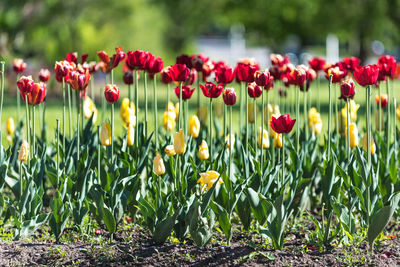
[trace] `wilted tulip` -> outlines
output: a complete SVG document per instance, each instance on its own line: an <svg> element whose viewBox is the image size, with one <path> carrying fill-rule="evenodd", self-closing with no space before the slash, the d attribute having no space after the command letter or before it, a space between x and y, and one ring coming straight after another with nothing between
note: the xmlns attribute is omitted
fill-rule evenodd
<svg viewBox="0 0 400 267"><path fill-rule="evenodd" d="M167 155L171 157L175 155L176 155L174 148L174 145L167 145L164 150L164 151Z"/></svg>
<svg viewBox="0 0 400 267"><path fill-rule="evenodd" d="M114 84L110 84L106 85L104 93L105 98L109 103L113 103L117 101L119 97L119 88Z"/></svg>
<svg viewBox="0 0 400 267"><path fill-rule="evenodd" d="M15 131L15 125L14 121L12 117L10 117L7 121L6 126L7 134L9 135L13 135Z"/></svg>
<svg viewBox="0 0 400 267"><path fill-rule="evenodd" d="M24 59L17 58L13 60L13 70L17 73L22 73L26 68L26 63L22 60Z"/></svg>
<svg viewBox="0 0 400 267"><path fill-rule="evenodd" d="M108 122L104 122L101 127L100 130L100 141L103 146L110 146L111 144L111 127L109 123Z"/></svg>
<svg viewBox="0 0 400 267"><path fill-rule="evenodd" d="M28 160L29 150L29 144L25 141L23 141L21 145L20 150L18 150L18 160L21 162L26 162Z"/></svg>
<svg viewBox="0 0 400 267"><path fill-rule="evenodd" d="M153 164L153 172L157 175L163 175L165 172L165 166L163 160L160 156L158 152L156 152L156 156L154 157Z"/></svg>
<svg viewBox="0 0 400 267"><path fill-rule="evenodd" d="M132 146L134 143L134 134L135 136L134 126L131 124L129 124L127 128L127 144L128 146Z"/></svg>
<svg viewBox="0 0 400 267"><path fill-rule="evenodd" d="M289 114L285 114L278 117L279 118L272 117L271 124L272 129L276 132L279 133L290 133L296 121L296 119L291 119Z"/></svg>
<svg viewBox="0 0 400 267"><path fill-rule="evenodd" d="M186 145L185 140L182 129L180 129L178 133L177 131L174 135L174 149L176 154L184 154L185 152Z"/></svg>
<svg viewBox="0 0 400 267"><path fill-rule="evenodd" d="M42 83L34 83L31 92L24 94L21 91L21 96L24 101L27 97L28 104L31 105L37 105L43 102L44 99L46 95L46 84Z"/></svg>
<svg viewBox="0 0 400 267"><path fill-rule="evenodd" d="M362 86L372 85L376 84L378 78L379 72L379 67L376 65L366 65L368 66L361 67L357 67L353 73L354 76L357 82Z"/></svg>
<svg viewBox="0 0 400 267"><path fill-rule="evenodd" d="M193 137L193 138L197 138L199 134L200 130L200 122L197 116L195 115L194 115L190 117L189 122L189 135Z"/></svg>
<svg viewBox="0 0 400 267"><path fill-rule="evenodd" d="M209 157L209 151L208 146L205 140L202 140L202 142L199 147L198 156L200 159L201 160L207 160Z"/></svg>
<svg viewBox="0 0 400 267"><path fill-rule="evenodd" d="M39 80L42 82L47 82L49 80L50 76L50 71L47 69L41 69L38 75Z"/></svg>
<svg viewBox="0 0 400 267"><path fill-rule="evenodd" d="M223 182L221 178L219 173L215 171L210 170L205 173L200 173L200 177L197 182L198 183L199 183L201 188L203 191L207 189L207 190L211 189L214 184L214 183L218 181L218 184L223 184Z"/></svg>
<svg viewBox="0 0 400 267"><path fill-rule="evenodd" d="M23 76L19 78L17 82L17 86L20 91L21 94L26 94L32 92L33 88L34 82L31 76Z"/></svg>
<svg viewBox="0 0 400 267"><path fill-rule="evenodd" d="M191 98L192 95L195 90L195 88L191 89L189 84L184 86L182 86L182 100L186 100ZM176 90L174 90L177 97L179 100L180 94L180 88L179 86L174 89Z"/></svg>
<svg viewBox="0 0 400 267"><path fill-rule="evenodd" d="M364 134L363 138L362 139L362 146L365 152L369 151L368 150L368 145L367 134ZM375 154L376 148L376 147L372 134L370 135L370 139L371 151L370 149L371 155Z"/></svg>
<svg viewBox="0 0 400 267"><path fill-rule="evenodd" d="M268 133L266 129L263 129L263 132L261 127L259 127L258 136L258 145L261 149L261 145L262 143L262 148L265 149L269 148L270 145L269 140Z"/></svg>
<svg viewBox="0 0 400 267"><path fill-rule="evenodd" d="M236 102L236 93L234 88L225 88L224 92L223 93L223 99L225 104L229 106L234 105Z"/></svg>

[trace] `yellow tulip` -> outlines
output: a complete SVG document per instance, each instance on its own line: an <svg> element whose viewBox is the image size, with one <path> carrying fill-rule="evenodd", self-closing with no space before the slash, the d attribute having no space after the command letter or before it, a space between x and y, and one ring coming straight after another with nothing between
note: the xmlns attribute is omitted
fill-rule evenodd
<svg viewBox="0 0 400 267"><path fill-rule="evenodd" d="M167 155L171 157L175 155L176 154L174 149L174 145L167 145L164 150L164 151Z"/></svg>
<svg viewBox="0 0 400 267"><path fill-rule="evenodd" d="M180 128L179 132L176 132L174 135L174 149L176 154L184 154L186 146L184 137L182 128L181 130Z"/></svg>
<svg viewBox="0 0 400 267"><path fill-rule="evenodd" d="M210 170L205 173L200 173L200 177L197 182L198 184L199 182L202 189L203 190L207 190L211 189L215 182L218 180L218 184L223 184L223 182L221 178L219 173L215 171Z"/></svg>
<svg viewBox="0 0 400 267"><path fill-rule="evenodd" d="M208 110L206 106L204 105L203 104L200 108L200 110L198 112L198 116L200 121L202 125L206 125L208 119L207 114L208 116Z"/></svg>
<svg viewBox="0 0 400 267"><path fill-rule="evenodd" d="M397 119L400 120L400 104L396 109L396 111Z"/></svg>
<svg viewBox="0 0 400 267"><path fill-rule="evenodd" d="M101 127L100 130L100 141L103 146L110 146L111 144L111 127L109 123L108 122L104 122Z"/></svg>
<svg viewBox="0 0 400 267"><path fill-rule="evenodd" d="M354 148L358 146L359 142L358 130L356 125L353 121L351 124L350 122L350 130L349 132L350 136L350 140L349 144L351 148ZM346 139L347 137L347 126L346 128Z"/></svg>
<svg viewBox="0 0 400 267"><path fill-rule="evenodd" d="M18 150L18 160L22 162L26 162L28 158L29 150L29 146L27 142L25 141L23 141L21 145L20 150Z"/></svg>
<svg viewBox="0 0 400 267"><path fill-rule="evenodd" d="M179 117L179 103L178 101L175 105L175 119L176 121Z"/></svg>
<svg viewBox="0 0 400 267"><path fill-rule="evenodd" d="M375 154L376 148L376 147L372 134L371 135L370 141L371 149L371 155ZM362 139L362 146L365 152L366 150L366 153L368 148L367 145L367 134L364 134L363 138Z"/></svg>
<svg viewBox="0 0 400 267"><path fill-rule="evenodd" d="M250 123L254 123L255 119L254 108L254 103L250 102L249 104L248 102L248 122Z"/></svg>
<svg viewBox="0 0 400 267"><path fill-rule="evenodd" d="M227 136L226 134L225 140L226 144L226 148L229 149L230 149L231 147L232 151L235 145L235 138L234 134L228 134ZM232 142L232 148L230 145Z"/></svg>
<svg viewBox="0 0 400 267"><path fill-rule="evenodd" d="M135 133L134 128L132 124L129 124L128 128L127 129L127 144L128 146L132 146L134 143L134 137Z"/></svg>
<svg viewBox="0 0 400 267"><path fill-rule="evenodd" d="M122 101L120 111L121 118L123 122L124 127L127 128L131 124L134 126L132 127L136 127L136 122L135 107L133 102L130 102L128 98L124 98Z"/></svg>
<svg viewBox="0 0 400 267"><path fill-rule="evenodd" d="M346 131L347 127L347 102L344 107L345 108L342 108L339 116L338 117L338 124L339 122L338 128L339 126L339 132L343 135L347 135ZM356 122L357 118L357 112L360 106L359 104L356 104L354 100L350 100L349 110L350 122L350 123L355 122Z"/></svg>
<svg viewBox="0 0 400 267"><path fill-rule="evenodd" d="M308 113L309 123L309 127L311 131L315 134L319 134L321 132L322 128L322 120L320 115L315 108L311 108Z"/></svg>
<svg viewBox="0 0 400 267"><path fill-rule="evenodd" d="M198 156L201 160L207 160L209 157L209 153L208 146L205 140L204 139L199 147Z"/></svg>
<svg viewBox="0 0 400 267"><path fill-rule="evenodd" d="M15 130L15 125L14 121L12 117L10 117L7 121L7 134L10 135L14 134Z"/></svg>
<svg viewBox="0 0 400 267"><path fill-rule="evenodd" d="M165 172L165 166L163 160L160 156L158 152L157 151L155 158L154 156L153 165L153 172L157 175L163 175Z"/></svg>
<svg viewBox="0 0 400 267"><path fill-rule="evenodd" d="M84 116L86 119L90 119L91 118L93 114L95 109L96 109L95 105L91 98L89 96L85 96L83 102L83 112ZM94 121L94 118L93 119Z"/></svg>
<svg viewBox="0 0 400 267"><path fill-rule="evenodd" d="M282 148L282 134L279 134L275 132L273 138L273 146L276 148Z"/></svg>
<svg viewBox="0 0 400 267"><path fill-rule="evenodd" d="M165 111L163 115L163 124L164 128L168 131L170 131L174 129L176 124L175 119L175 112L169 112Z"/></svg>
<svg viewBox="0 0 400 267"><path fill-rule="evenodd" d="M279 105L272 104L268 104L267 108L266 106L264 112L266 117L267 114L267 109L268 107L269 114L280 114Z"/></svg>
<svg viewBox="0 0 400 267"><path fill-rule="evenodd" d="M261 136L262 128L263 127L259 127L258 136L258 145L261 149L261 142L264 149L269 148L270 145L269 140L268 133L266 129L263 129L263 133ZM262 138L262 142L261 140Z"/></svg>
<svg viewBox="0 0 400 267"><path fill-rule="evenodd" d="M189 135L193 137L193 138L197 138L199 134L200 128L200 122L197 116L195 115L194 115L190 117L189 122Z"/></svg>
<svg viewBox="0 0 400 267"><path fill-rule="evenodd" d="M167 113L168 111L170 116L174 121L178 115L177 114L179 114L179 103L177 103L178 107L177 105L177 109L176 111L175 105L171 102L168 103L168 108ZM177 110L177 113L176 112Z"/></svg>

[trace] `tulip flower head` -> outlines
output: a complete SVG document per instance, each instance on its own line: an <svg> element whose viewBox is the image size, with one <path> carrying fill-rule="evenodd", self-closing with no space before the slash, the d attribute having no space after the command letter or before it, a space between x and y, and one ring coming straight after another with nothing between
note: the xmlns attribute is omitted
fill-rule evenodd
<svg viewBox="0 0 400 267"><path fill-rule="evenodd" d="M133 75L131 71L125 71L123 74L123 79L124 83L128 85L132 85L133 83Z"/></svg>
<svg viewBox="0 0 400 267"><path fill-rule="evenodd" d="M32 92L33 88L34 82L31 76L23 76L19 78L17 82L17 86L20 91L21 94L26 94Z"/></svg>
<svg viewBox="0 0 400 267"><path fill-rule="evenodd" d="M201 72L203 69L204 64L208 62L209 60L210 59L206 56L202 54L197 54L199 55L192 55L191 60L191 66L197 70L199 72Z"/></svg>
<svg viewBox="0 0 400 267"><path fill-rule="evenodd" d="M200 160L207 160L209 157L209 151L208 146L205 140L202 140L202 142L199 147L198 156Z"/></svg>
<svg viewBox="0 0 400 267"><path fill-rule="evenodd" d="M182 100L186 100L191 98L192 95L195 90L195 88L190 89L190 85L184 85L186 86L182 86ZM179 100L180 94L180 88L179 86L174 89L174 90L177 97Z"/></svg>
<svg viewBox="0 0 400 267"><path fill-rule="evenodd" d="M153 164L153 172L157 175L163 175L165 172L165 166L163 160L160 156L158 152L156 152L156 156L154 157Z"/></svg>
<svg viewBox="0 0 400 267"><path fill-rule="evenodd" d="M283 145L282 140L282 134L277 134L279 133L274 132L273 139L273 146L276 148L282 148Z"/></svg>
<svg viewBox="0 0 400 267"><path fill-rule="evenodd" d="M226 66L227 67L223 67L216 69L215 74L215 76L217 83L228 84L232 82L235 76L234 71L232 67Z"/></svg>
<svg viewBox="0 0 400 267"><path fill-rule="evenodd" d="M89 70L86 70L85 73L81 73L77 71L74 71L70 72L68 82L74 90L81 91L87 90L86 89L89 83L91 76Z"/></svg>
<svg viewBox="0 0 400 267"><path fill-rule="evenodd" d="M364 134L363 138L362 139L362 146L364 150L364 151L368 153L368 145L367 147L368 142L367 138L367 134ZM375 154L376 148L376 147L372 134L370 136L370 141L371 151L370 149L371 155Z"/></svg>
<svg viewBox="0 0 400 267"><path fill-rule="evenodd" d="M281 67L282 66L289 63L290 62L289 57L280 55L281 54L271 54L270 56L271 64L277 66Z"/></svg>
<svg viewBox="0 0 400 267"><path fill-rule="evenodd" d="M120 63L121 62L125 59L126 55L120 46L119 46L115 48L116 53L113 55L111 59L105 51L101 51L97 52L97 54L100 60L104 63L105 67L105 72L110 72L112 68L113 69L116 68Z"/></svg>
<svg viewBox="0 0 400 267"><path fill-rule="evenodd" d="M172 82L171 71L170 73L171 67L172 66L169 66L165 67L165 68L161 70L161 79L162 83L166 84L170 84Z"/></svg>
<svg viewBox="0 0 400 267"><path fill-rule="evenodd" d="M90 119L93 115L93 119L92 120L94 124L97 120L97 110L95 105L91 98L89 96L85 96L83 102L83 114L86 119Z"/></svg>
<svg viewBox="0 0 400 267"><path fill-rule="evenodd" d="M377 64L379 68L379 71L381 75L389 77L393 77L395 73L397 65L396 63L396 59L392 56L390 55L386 55L380 57Z"/></svg>
<svg viewBox="0 0 400 267"><path fill-rule="evenodd" d="M8 118L6 125L7 134L9 135L13 135L15 131L15 125L14 121L12 117Z"/></svg>
<svg viewBox="0 0 400 267"><path fill-rule="evenodd" d="M152 75L153 75L162 71L164 66L163 60L159 57L155 58L151 58L153 59L149 61L147 65L147 71Z"/></svg>
<svg viewBox="0 0 400 267"><path fill-rule="evenodd" d="M124 98L121 103L120 114L121 117L125 128L126 128L131 124L134 128L136 125L135 106L133 102L130 102L128 98Z"/></svg>
<svg viewBox="0 0 400 267"><path fill-rule="evenodd" d="M114 84L110 84L106 85L104 92L105 99L110 103L113 103L117 101L119 97L119 88Z"/></svg>
<svg viewBox="0 0 400 267"><path fill-rule="evenodd" d="M341 88L340 86L341 92L341 96L338 98L343 100L346 101L350 99L354 99L355 91L355 87L354 83L352 79L348 79L346 80L341 82Z"/></svg>
<svg viewBox="0 0 400 267"><path fill-rule="evenodd" d="M324 69L325 64L326 64L324 59L320 57L315 57L308 61L309 66L316 72L318 72Z"/></svg>
<svg viewBox="0 0 400 267"><path fill-rule="evenodd" d="M236 77L238 81L242 81L245 82L250 83L254 82L254 76L257 69L256 67L249 64L239 63L238 63L234 71L236 73Z"/></svg>
<svg viewBox="0 0 400 267"><path fill-rule="evenodd" d="M263 87L267 87L268 83L270 83L271 77L272 77L269 72L268 70L262 71L259 70L254 73L254 80L257 85Z"/></svg>
<svg viewBox="0 0 400 267"><path fill-rule="evenodd" d="M257 98L261 96L263 91L262 92L262 87L258 85L254 82L253 83L249 83L248 86L248 95L252 98Z"/></svg>
<svg viewBox="0 0 400 267"><path fill-rule="evenodd" d="M13 60L13 69L16 73L20 73L24 72L24 71L26 68L26 64L23 59L17 58Z"/></svg>
<svg viewBox="0 0 400 267"><path fill-rule="evenodd" d="M400 120L400 105L398 105L396 109L396 115L398 120Z"/></svg>
<svg viewBox="0 0 400 267"><path fill-rule="evenodd" d="M358 58L354 57L344 57L342 61L340 63L341 67L346 70L352 72L359 66L360 60Z"/></svg>
<svg viewBox="0 0 400 267"><path fill-rule="evenodd" d="M265 149L269 148L270 145L269 140L268 131L265 129L261 129L263 128L259 127L258 132L258 145L261 149L261 145L262 143L262 148Z"/></svg>
<svg viewBox="0 0 400 267"><path fill-rule="evenodd" d="M280 115L278 118L272 117L271 123L270 124L273 130L278 133L290 133L296 121L296 119L291 119L289 114L283 114L285 115Z"/></svg>
<svg viewBox="0 0 400 267"><path fill-rule="evenodd" d="M50 76L50 71L47 69L41 69L38 75L39 80L42 82L47 82L49 80Z"/></svg>
<svg viewBox="0 0 400 267"><path fill-rule="evenodd" d="M167 155L171 157L175 155L176 155L174 148L174 145L167 145L164 150L164 151Z"/></svg>
<svg viewBox="0 0 400 267"><path fill-rule="evenodd" d="M205 81L207 80L207 76L208 78L214 70L214 68L215 66L213 61L208 61L203 64L202 72L202 76L204 82Z"/></svg>
<svg viewBox="0 0 400 267"><path fill-rule="evenodd" d="M217 84L217 85L211 82L206 82L205 85L200 85L200 87L202 91L204 96L210 98L218 98L221 94L223 91L223 84L221 83Z"/></svg>
<svg viewBox="0 0 400 267"><path fill-rule="evenodd" d="M23 101L26 101L27 98L28 105L37 105L43 102L44 99L46 95L46 84L42 83L34 83L31 92L24 94L20 91Z"/></svg>
<svg viewBox="0 0 400 267"><path fill-rule="evenodd" d="M357 82L362 86L374 85L377 81L379 73L379 67L376 65L366 65L368 66L361 67L357 67L353 73L354 76Z"/></svg>
<svg viewBox="0 0 400 267"><path fill-rule="evenodd" d="M132 146L134 143L134 134L135 136L134 126L131 124L129 124L127 128L127 146Z"/></svg>
<svg viewBox="0 0 400 267"><path fill-rule="evenodd" d="M300 86L304 84L306 80L307 76L306 67L303 65L299 65L301 66L297 66L294 70L293 69L290 73L288 77L289 84Z"/></svg>
<svg viewBox="0 0 400 267"><path fill-rule="evenodd" d="M326 73L325 77L329 80L330 75L332 75L332 83L336 83L340 82L345 76L347 74L343 71L337 66L333 67L331 67L327 69L326 68Z"/></svg>
<svg viewBox="0 0 400 267"><path fill-rule="evenodd" d="M185 153L186 145L184 135L183 133L183 129L180 129L178 133L177 131L174 135L174 149L177 155L178 154L183 154Z"/></svg>
<svg viewBox="0 0 400 267"><path fill-rule="evenodd" d="M197 138L199 136L200 128L200 121L196 115L194 115L190 117L189 122L189 135L193 137L193 138Z"/></svg>
<svg viewBox="0 0 400 267"><path fill-rule="evenodd" d="M177 117L175 112L173 111L174 112L169 111L165 111L163 115L163 125L166 131L172 131L175 127L176 123L175 118Z"/></svg>
<svg viewBox="0 0 400 267"><path fill-rule="evenodd" d="M176 64L182 64L187 66L187 68L191 69L192 67L192 58L189 56L185 54L183 54L179 56L176 59Z"/></svg>
<svg viewBox="0 0 400 267"><path fill-rule="evenodd" d="M187 80L189 76L190 72L190 69L184 64L174 64L176 65L172 65L169 71L170 71L170 74L173 81L179 82L183 82Z"/></svg>
<svg viewBox="0 0 400 267"><path fill-rule="evenodd" d="M321 133L322 127L322 121L320 113L314 108L311 108L308 113L309 127L311 131L312 132L316 135Z"/></svg>
<svg viewBox="0 0 400 267"><path fill-rule="evenodd" d="M111 144L111 127L109 123L108 122L104 122L101 127L100 130L100 141L103 146L110 146Z"/></svg>
<svg viewBox="0 0 400 267"><path fill-rule="evenodd" d="M382 108L386 108L388 105L388 96L387 94L383 94L380 96L377 95L375 98L376 103L379 108L379 101L380 103Z"/></svg>
<svg viewBox="0 0 400 267"><path fill-rule="evenodd" d="M351 148L353 148L357 147L359 143L359 139L357 126L353 121L351 124L350 122L349 132L350 136L350 140L349 144ZM346 125L346 131L344 132L347 132L347 127ZM346 137L347 139L347 134Z"/></svg>
<svg viewBox="0 0 400 267"><path fill-rule="evenodd" d="M23 141L21 145L20 150L18 150L18 160L21 162L26 162L28 160L29 150L29 144L25 141Z"/></svg>
<svg viewBox="0 0 400 267"><path fill-rule="evenodd" d="M72 64L66 60L62 60L64 61L57 61L54 68L56 76L56 80L59 82L62 82L63 78L66 81L68 81L68 76L70 72L74 70L75 66L75 65L73 62Z"/></svg>
<svg viewBox="0 0 400 267"><path fill-rule="evenodd" d="M197 182L198 183L199 183L201 188L203 191L208 190L210 190L214 184L214 183L218 181L218 184L223 184L223 182L221 178L219 173L215 171L210 170L205 173L200 173L200 177Z"/></svg>
<svg viewBox="0 0 400 267"><path fill-rule="evenodd" d="M225 88L224 92L223 93L223 99L225 104L229 106L234 105L236 102L236 93L234 88Z"/></svg>

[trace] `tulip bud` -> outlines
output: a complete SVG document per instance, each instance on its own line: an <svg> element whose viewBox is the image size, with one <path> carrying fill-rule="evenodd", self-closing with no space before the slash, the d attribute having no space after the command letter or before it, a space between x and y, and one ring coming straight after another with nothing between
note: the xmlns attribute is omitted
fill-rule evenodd
<svg viewBox="0 0 400 267"><path fill-rule="evenodd" d="M34 81L33 80L31 76L21 76L17 82L17 86L20 91L21 94L26 94L32 92L33 88Z"/></svg>
<svg viewBox="0 0 400 267"><path fill-rule="evenodd" d="M202 160L207 160L209 157L209 152L207 144L205 140L203 140L199 148L198 155L198 157Z"/></svg>
<svg viewBox="0 0 400 267"><path fill-rule="evenodd" d="M20 150L18 150L18 160L22 162L26 162L28 158L29 150L29 146L27 142L25 141L23 141L21 145Z"/></svg>
<svg viewBox="0 0 400 267"><path fill-rule="evenodd" d="M174 149L177 155L178 154L184 154L186 146L184 137L182 128L181 130L180 128L179 132L176 132L174 135Z"/></svg>
<svg viewBox="0 0 400 267"><path fill-rule="evenodd" d="M13 60L13 68L16 73L22 73L26 68L26 63L22 60L24 59L22 59L17 58Z"/></svg>
<svg viewBox="0 0 400 267"><path fill-rule="evenodd" d="M225 88L224 92L223 93L223 99L225 104L231 106L229 105L234 105L236 102L236 93L234 88Z"/></svg>
<svg viewBox="0 0 400 267"><path fill-rule="evenodd" d="M154 156L153 165L153 172L157 175L163 175L165 172L165 168L163 160L160 156L158 152L157 151L155 158Z"/></svg>
<svg viewBox="0 0 400 267"><path fill-rule="evenodd" d="M10 135L14 134L15 130L15 126L14 121L12 117L10 117L7 121L7 134Z"/></svg>
<svg viewBox="0 0 400 267"><path fill-rule="evenodd" d="M128 146L132 146L134 143L134 134L135 136L134 127L132 124L129 124L127 130L127 144Z"/></svg>
<svg viewBox="0 0 400 267"><path fill-rule="evenodd" d="M380 96L377 95L375 98L376 103L379 108L379 101L382 108L386 108L388 105L388 96L387 94L383 94Z"/></svg>
<svg viewBox="0 0 400 267"><path fill-rule="evenodd" d="M376 147L372 134L370 135L370 139L371 151L370 149L371 155L375 154L376 148ZM368 150L367 143L368 139L367 141L367 134L364 134L363 138L362 139L362 146L365 152L369 152L366 150Z"/></svg>
<svg viewBox="0 0 400 267"><path fill-rule="evenodd" d="M354 83L352 79L347 79L349 80L342 81L341 86L341 95L339 99L342 99L346 101L349 99L353 99L355 94L355 88Z"/></svg>
<svg viewBox="0 0 400 267"><path fill-rule="evenodd" d="M200 177L197 182L198 183L200 183L200 185L203 190L207 190L211 189L215 182L218 181L218 184L223 184L223 182L221 178L220 179L220 175L218 172L209 170L205 173L200 173Z"/></svg>
<svg viewBox="0 0 400 267"><path fill-rule="evenodd" d="M86 119L90 119L92 115L95 108L95 106L93 102L89 96L85 96L83 102L83 114Z"/></svg>
<svg viewBox="0 0 400 267"><path fill-rule="evenodd" d="M255 121L254 107L254 103L250 102L249 104L248 102L248 122L250 123L254 123Z"/></svg>
<svg viewBox="0 0 400 267"><path fill-rule="evenodd" d="M262 92L262 88L255 83L249 83L248 86L248 95L252 98L256 98L260 97L263 91Z"/></svg>
<svg viewBox="0 0 400 267"><path fill-rule="evenodd" d="M133 84L133 75L131 71L125 71L123 74L123 80L125 84L129 85Z"/></svg>
<svg viewBox="0 0 400 267"><path fill-rule="evenodd" d="M400 120L400 104L396 109L396 115L398 120Z"/></svg>
<svg viewBox="0 0 400 267"><path fill-rule="evenodd" d="M50 77L50 73L48 69L41 69L39 73L39 77L38 75L40 81L42 82L46 82L48 81Z"/></svg>
<svg viewBox="0 0 400 267"><path fill-rule="evenodd" d="M269 140L268 133L266 129L263 129L263 131L262 131L262 127L259 127L258 136L258 145L261 149L261 145L262 143L262 148L265 149L269 148L270 145ZM263 132L263 134L260 133Z"/></svg>
<svg viewBox="0 0 400 267"><path fill-rule="evenodd" d="M274 132L273 141L273 146L276 148L282 148L283 144L282 143L282 134L277 134L279 133Z"/></svg>
<svg viewBox="0 0 400 267"><path fill-rule="evenodd" d="M235 138L234 134L229 134L225 137L226 147L228 149L234 150L233 149L235 145ZM231 143L232 145L232 146L230 145Z"/></svg>
<svg viewBox="0 0 400 267"><path fill-rule="evenodd" d="M104 94L107 101L107 102L112 103L116 102L118 100L119 96L119 88L117 86L112 84L108 84L105 88Z"/></svg>
<svg viewBox="0 0 400 267"><path fill-rule="evenodd" d="M111 144L111 127L109 123L108 122L104 122L102 125L102 127L100 129L100 141L103 146L110 146Z"/></svg>
<svg viewBox="0 0 400 267"><path fill-rule="evenodd" d="M197 116L195 115L193 115L189 120L189 135L193 137L193 138L197 138L199 134L200 128L200 122Z"/></svg>
<svg viewBox="0 0 400 267"><path fill-rule="evenodd" d="M170 112L165 111L163 115L163 124L164 128L168 131L170 131L174 129L176 124L175 120L176 114L175 116L175 112Z"/></svg>
<svg viewBox="0 0 400 267"><path fill-rule="evenodd" d="M164 151L167 155L171 157L175 155L176 155L174 148L174 145L167 145L164 150Z"/></svg>

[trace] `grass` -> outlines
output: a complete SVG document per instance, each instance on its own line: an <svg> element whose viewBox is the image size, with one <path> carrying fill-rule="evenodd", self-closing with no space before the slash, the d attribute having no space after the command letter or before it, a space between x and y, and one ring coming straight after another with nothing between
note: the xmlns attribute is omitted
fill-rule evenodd
<svg viewBox="0 0 400 267"><path fill-rule="evenodd" d="M60 119L60 127L62 130L62 103L61 86L57 83L47 89L49 90L46 105L46 114L45 121L48 125L47 140L52 141L55 136L56 120ZM318 95L316 83L313 83L308 94L311 101L311 105L316 107L319 96L320 106L320 111L323 122L323 127L322 132L326 132L328 119L329 101L328 84L323 77ZM273 90L269 92L270 103L276 103L280 104L281 113L288 113L295 118L295 88L290 87L287 91L289 96L285 99L279 98L277 94L277 89L282 87L280 82L276 82ZM17 90L6 85L6 89L1 125L1 129L5 131L7 118L12 117L16 122L17 114L16 95L10 91ZM96 105L98 110L98 119L96 125L100 125L100 122L111 118L111 105L107 103L107 109L104 118L102 117L101 100L103 93L104 84L100 82L96 81L94 90L95 90ZM117 82L120 87L120 97L115 107L115 134L119 136L125 133L119 113L120 104L123 97L128 97L128 87L121 82ZM162 118L167 102L167 87L158 81L157 95L158 103L158 123L162 127ZM358 114L359 131L365 124L365 89L357 85L355 101L361 105ZM152 81L148 81L148 129L151 133L154 128L153 103L153 86ZM240 112L239 103L239 87L236 83L231 85L237 89L238 99L236 104L233 108L233 130L238 133L239 127L239 116ZM144 105L145 101L144 87L142 83L139 86L139 121L144 121L145 117L145 109ZM189 117L196 112L197 105L197 87L189 103ZM335 103L335 99L339 97L340 93L339 85L337 85L335 96L335 85L332 89L333 107L332 120L332 129L334 129ZM300 92L300 123L304 124L303 97L304 93ZM36 121L36 134L40 133L42 123L39 115L41 108L39 107L36 112L37 116ZM174 85L171 85L170 94L170 99L175 103L179 101L173 90ZM213 100L214 114L217 105L222 105L222 96L218 100ZM66 114L66 132L68 133L69 122L68 109L68 103L67 101ZM202 105L208 106L209 101L201 94L200 101ZM76 111L73 107L72 118L73 130L76 123ZM25 116L25 106L21 103L20 117L22 120ZM379 91L375 87L372 91L372 102ZM344 102L338 99L338 110L344 107ZM393 90L395 98L400 98L400 92L394 89ZM261 98L258 98L256 103L259 105L258 112L261 112ZM7 144L6 134L2 134L2 140L3 144ZM257 116L257 125L260 126L261 116ZM386 87L384 83L382 86L382 93L386 93ZM393 84L394 88L398 88L398 83L396 80ZM222 126L222 116L219 119ZM90 87L87 92L90 96ZM377 105L373 105L374 111ZM372 119L374 124L375 116ZM249 102L254 101L249 98ZM245 114L243 114L243 123L244 119Z"/></svg>

